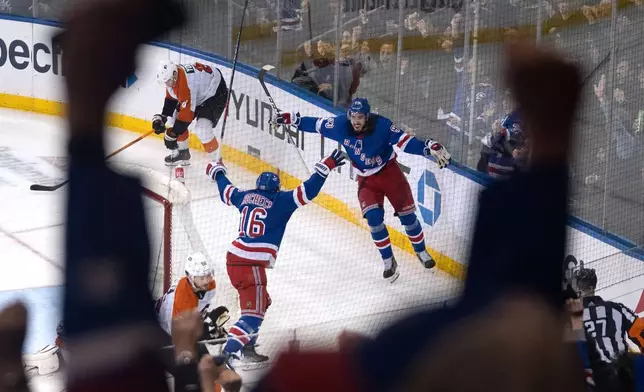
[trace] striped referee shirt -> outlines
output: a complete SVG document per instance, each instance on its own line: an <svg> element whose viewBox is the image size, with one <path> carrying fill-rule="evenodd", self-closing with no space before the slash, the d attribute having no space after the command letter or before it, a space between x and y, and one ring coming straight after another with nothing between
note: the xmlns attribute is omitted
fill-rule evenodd
<svg viewBox="0 0 644 392"><path fill-rule="evenodd" d="M605 301L600 296L589 296L583 298L583 324L589 344L594 345L598 356L602 362L611 363L628 350L628 345L627 340L637 344L629 337L628 333L637 318L635 313L620 303Z"/></svg>

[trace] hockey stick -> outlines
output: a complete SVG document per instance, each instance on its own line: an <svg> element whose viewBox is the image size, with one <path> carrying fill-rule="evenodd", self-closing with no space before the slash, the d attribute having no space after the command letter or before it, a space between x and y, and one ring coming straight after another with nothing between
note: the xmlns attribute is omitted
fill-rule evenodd
<svg viewBox="0 0 644 392"><path fill-rule="evenodd" d="M243 30L245 16L250 0L246 0L242 14L242 17L237 37L232 69L231 73L230 82L228 86L228 94L227 96L225 110L220 137L220 144L223 144L223 140L225 135L225 130L229 113L229 104L233 89L232 90L236 70L238 57L240 46L242 30ZM217 158L221 158L221 149L222 148L218 149Z"/></svg>
<svg viewBox="0 0 644 392"><path fill-rule="evenodd" d="M106 160L116 155L135 144L141 140L154 133L154 129L149 131L130 142L111 153L104 158ZM70 180L66 180L59 184L51 186L44 185L38 184L34 184L30 186L30 190L35 191L54 191L62 187L67 184Z"/></svg>
<svg viewBox="0 0 644 392"><path fill-rule="evenodd" d="M280 116L281 112L275 103L265 83L264 79L265 75L275 67L271 65L264 65L258 74L258 78L261 85L264 91L270 102L273 109ZM300 159L307 171L310 177L311 173L299 149L293 139L288 130L285 130L290 142L295 146L298 152Z"/></svg>

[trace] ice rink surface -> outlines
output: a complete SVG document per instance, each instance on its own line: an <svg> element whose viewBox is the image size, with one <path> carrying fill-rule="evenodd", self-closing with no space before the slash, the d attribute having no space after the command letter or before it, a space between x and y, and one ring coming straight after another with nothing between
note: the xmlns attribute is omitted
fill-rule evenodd
<svg viewBox="0 0 644 392"><path fill-rule="evenodd" d="M382 263L368 232L313 204L296 212L290 222L274 269L268 271L268 289L272 302L261 330L258 351L274 357L295 338L301 347L331 347L338 333L343 329L374 333L400 314L430 303L439 304L454 296L460 285L440 270L425 271L414 256L394 248L399 264L400 278L392 285L382 279ZM56 325L60 319L64 262L62 243L65 187L55 192L33 192L28 189L33 182L51 184L64 180L66 148L65 124L62 118L17 111L0 109L0 191L3 199L0 222L0 308L16 299L26 301L29 312L29 327L23 352L30 353L54 342ZM205 164L209 161L203 152L193 152L192 165L186 169L186 185L193 195L190 207L195 223L210 256L217 263L218 271L224 271L225 251L237 233L239 213L219 200L217 188L205 175ZM169 176L172 171L162 163L167 151L160 139L149 137L119 154L113 160L147 167ZM240 188L253 187L256 175L234 165L228 165L228 177ZM107 153L114 150L140 135L118 129L109 129L108 134ZM35 378L32 384L35 391L61 391L60 380ZM160 234L151 229L153 256ZM259 371L244 377L249 384L258 377ZM158 215L149 219L153 228ZM219 280L228 276L215 276ZM187 254L188 250L176 249Z"/></svg>

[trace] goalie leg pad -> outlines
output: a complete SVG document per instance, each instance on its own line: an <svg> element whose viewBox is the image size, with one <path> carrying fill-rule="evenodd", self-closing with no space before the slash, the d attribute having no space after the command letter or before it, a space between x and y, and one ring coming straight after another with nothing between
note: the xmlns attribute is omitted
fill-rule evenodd
<svg viewBox="0 0 644 392"><path fill-rule="evenodd" d="M384 223L384 210L381 208L375 208L366 212L365 217L370 228L372 238L383 260L390 260L393 256L393 251L392 249L388 231Z"/></svg>
<svg viewBox="0 0 644 392"><path fill-rule="evenodd" d="M406 233L416 253L426 250L423 230L422 225L414 212L402 215L399 215L400 222L404 227Z"/></svg>

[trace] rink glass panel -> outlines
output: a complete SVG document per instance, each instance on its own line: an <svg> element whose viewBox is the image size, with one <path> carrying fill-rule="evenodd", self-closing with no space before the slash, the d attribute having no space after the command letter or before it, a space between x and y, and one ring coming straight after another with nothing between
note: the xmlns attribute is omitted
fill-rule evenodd
<svg viewBox="0 0 644 392"><path fill-rule="evenodd" d="M255 67L271 64L277 67L276 76L290 82L301 62L317 60L316 77L332 86L309 93L324 97L329 104L342 107L342 64L333 60L362 63L363 70L356 96L368 97L373 110L392 119L404 129L422 138L431 137L443 143L458 162L475 169L482 145L480 140L494 120L502 118L514 105L501 80L503 41L521 38L557 48L582 67L585 78L582 104L577 116L574 154L571 158L571 192L569 206L571 214L605 231L631 241L635 248L644 244L644 42L642 2L613 0L599 4L594 1L483 0L463 1L418 0L414 1L374 0L311 1L307 8L288 0L252 0L246 13L238 60ZM192 18L187 26L164 37L163 41L216 54L232 60L243 7L242 0L195 0L185 3ZM12 0L0 3L0 12L56 20L64 13L65 0ZM644 274L641 268L620 269L619 260L626 252L584 261L602 271L601 288L608 288L627 279ZM153 251L157 258L163 229L160 207L152 204L149 208ZM269 158L279 167L299 158L294 151L286 151L283 156ZM458 115L459 120L448 124L437 116L439 110ZM202 235L232 235L235 229L217 227ZM252 187L253 178L234 178L241 187ZM490 120L482 125L476 120L483 111ZM298 111L287 102L277 102L282 109ZM478 100L489 101L484 105L469 104ZM489 85L481 98L481 84ZM293 12L301 17L299 21L292 21Z"/></svg>

